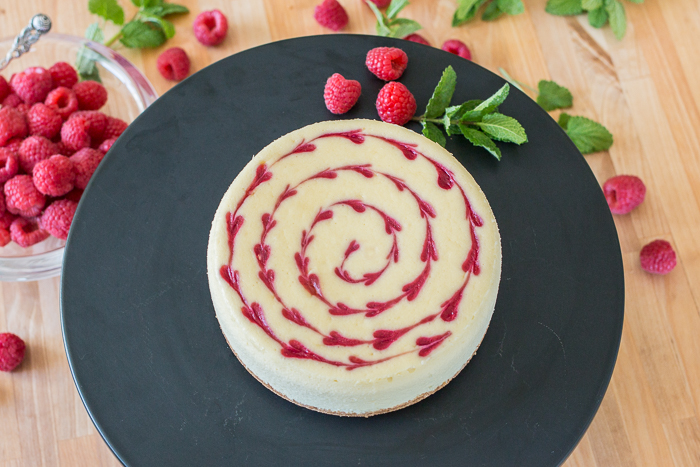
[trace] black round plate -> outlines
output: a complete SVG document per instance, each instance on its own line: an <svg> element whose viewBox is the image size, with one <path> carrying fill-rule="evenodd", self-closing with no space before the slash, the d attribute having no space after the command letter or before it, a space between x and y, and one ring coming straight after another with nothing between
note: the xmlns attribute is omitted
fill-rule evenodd
<svg viewBox="0 0 700 467"><path fill-rule="evenodd" d="M206 250L211 220L225 190L251 157L274 139L302 126L332 118L377 118L374 102L382 83L363 66L367 50L379 46L399 46L407 52L410 62L401 80L415 95L421 113L444 69L451 64L459 76L453 103L489 96L505 83L499 76L454 55L415 43L372 36L327 35L276 42L237 54L204 69L163 95L130 126L103 161L80 203L66 248L62 282L61 307L66 350L77 387L98 430L121 461L130 466L179 465L295 465L302 466L399 465L550 466L560 464L576 446L596 412L612 374L622 330L624 289L620 248L609 208L587 163L555 121L527 96L513 88L500 111L520 120L530 140L522 146L502 143L502 162L457 135L446 146L473 175L489 199L502 233L503 273L494 317L476 357L450 384L422 402L396 412L366 419L339 418L298 407L273 394L248 374L229 349L215 317L206 277ZM334 117L326 110L322 97L325 80L335 72L362 83L361 101L346 115Z"/></svg>

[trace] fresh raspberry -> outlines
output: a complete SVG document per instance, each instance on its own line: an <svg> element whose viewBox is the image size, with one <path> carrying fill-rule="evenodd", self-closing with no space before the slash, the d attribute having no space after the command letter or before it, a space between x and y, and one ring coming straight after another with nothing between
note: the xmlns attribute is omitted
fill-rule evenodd
<svg viewBox="0 0 700 467"><path fill-rule="evenodd" d="M377 7L378 8L382 9L388 7L391 2L391 0L367 0L373 2Z"/></svg>
<svg viewBox="0 0 700 467"><path fill-rule="evenodd" d="M70 159L73 164L75 175L74 187L81 189L85 189L94 172L104 156L100 151L89 148L84 148L72 155Z"/></svg>
<svg viewBox="0 0 700 467"><path fill-rule="evenodd" d="M42 103L37 103L32 106L27 114L27 119L29 134L41 136L51 139L59 134L63 121L60 115L52 108Z"/></svg>
<svg viewBox="0 0 700 467"><path fill-rule="evenodd" d="M7 148L0 148L0 184L4 183L15 175L16 175L19 170L19 166L18 157L17 153Z"/></svg>
<svg viewBox="0 0 700 467"><path fill-rule="evenodd" d="M399 125L403 125L409 121L414 115L417 107L415 99L411 92L401 83L393 81L385 84L379 93L376 102L376 107L379 115L382 121Z"/></svg>
<svg viewBox="0 0 700 467"><path fill-rule="evenodd" d="M78 110L79 103L76 94L71 89L64 87L58 87L50 92L47 96L44 102L46 105L52 108L66 121L72 113Z"/></svg>
<svg viewBox="0 0 700 467"><path fill-rule="evenodd" d="M199 14L195 19L193 23L194 34L197 40L202 44L206 46L214 46L223 42L227 33L228 27L228 22L226 16L220 11L216 9L209 11L205 11Z"/></svg>
<svg viewBox="0 0 700 467"><path fill-rule="evenodd" d="M181 81L189 75L190 67L190 61L185 51L179 47L172 47L160 54L157 60L157 68L160 73L165 79L173 81Z"/></svg>
<svg viewBox="0 0 700 467"><path fill-rule="evenodd" d="M42 194L54 197L58 197L66 194L72 190L74 186L75 174L73 168L73 164L69 158L61 155L55 155L36 164L32 173L33 182L36 187Z"/></svg>
<svg viewBox="0 0 700 467"><path fill-rule="evenodd" d="M5 203L4 194L0 194L0 213L4 214L6 211L6 207Z"/></svg>
<svg viewBox="0 0 700 467"><path fill-rule="evenodd" d="M359 82L355 80L346 80L342 75L335 73L327 80L324 91L324 98L326 106L333 114L343 114L350 110L355 104L359 98L361 93L361 86Z"/></svg>
<svg viewBox="0 0 700 467"><path fill-rule="evenodd" d="M24 116L21 112L13 108L4 106L0 111L0 146L5 146L8 141L15 137L26 137L28 130L28 126Z"/></svg>
<svg viewBox="0 0 700 467"><path fill-rule="evenodd" d="M2 101L12 92L10 87L8 83L4 77L0 75L0 102Z"/></svg>
<svg viewBox="0 0 700 467"><path fill-rule="evenodd" d="M24 358L25 354L26 346L23 340L15 334L9 333L0 333L0 371L9 372L13 370L20 365Z"/></svg>
<svg viewBox="0 0 700 467"><path fill-rule="evenodd" d="M452 53L468 60L471 60L472 57L470 49L461 41L455 39L451 39L444 42L441 48L443 50Z"/></svg>
<svg viewBox="0 0 700 467"><path fill-rule="evenodd" d="M49 68L49 72L52 78L54 88L61 86L61 87L72 88L79 80L77 72L71 65L65 62L57 62Z"/></svg>
<svg viewBox="0 0 700 467"><path fill-rule="evenodd" d="M76 152L66 147L66 146L62 141L58 141L60 142L56 143L57 149L57 154L63 155L67 157L68 157L75 153Z"/></svg>
<svg viewBox="0 0 700 467"><path fill-rule="evenodd" d="M641 179L635 176L627 175L620 175L611 178L606 181L603 186L603 191L610 209L613 214L627 214L643 202L646 192L646 188Z"/></svg>
<svg viewBox="0 0 700 467"><path fill-rule="evenodd" d="M314 8L314 17L319 24L334 31L338 31L344 28L349 23L349 18L345 10L337 0L325 0Z"/></svg>
<svg viewBox="0 0 700 467"><path fill-rule="evenodd" d="M8 230L10 227L12 223L18 216L6 210L0 216L0 229ZM4 193L3 195L3 199L4 197Z"/></svg>
<svg viewBox="0 0 700 467"><path fill-rule="evenodd" d="M42 136L30 136L23 141L18 152L19 159L18 160L20 167L26 174L31 174L33 169L36 164L58 153L58 149L55 143L54 143Z"/></svg>
<svg viewBox="0 0 700 467"><path fill-rule="evenodd" d="M8 229L4 228L0 228L0 247L3 247L10 243L11 239L11 235Z"/></svg>
<svg viewBox="0 0 700 467"><path fill-rule="evenodd" d="M659 239L651 242L643 247L640 253L640 261L642 269L648 272L656 274L666 274L675 268L677 263L676 254L670 243L664 240Z"/></svg>
<svg viewBox="0 0 700 467"><path fill-rule="evenodd" d="M62 240L66 240L78 203L67 199L61 199L53 202L45 209L40 219L40 223L41 227L55 237Z"/></svg>
<svg viewBox="0 0 700 467"><path fill-rule="evenodd" d="M91 143L91 139L88 130L88 124L86 118L82 117L78 117L67 120L61 128L61 140L69 150L76 151L86 147L90 147Z"/></svg>
<svg viewBox="0 0 700 467"><path fill-rule="evenodd" d="M26 103L30 105L39 102L43 102L49 92L52 88L52 79L49 71L41 67L32 67L16 74L11 79L10 86L14 92Z"/></svg>
<svg viewBox="0 0 700 467"><path fill-rule="evenodd" d="M105 140L114 138L118 138L125 130L129 126L126 122L118 118L107 116L107 125L104 132L103 137Z"/></svg>
<svg viewBox="0 0 700 467"><path fill-rule="evenodd" d="M64 199L65 199L79 203L80 200L84 191L84 190L76 188L72 190L72 191L65 195ZM1 216L0 218L0 222L2 220Z"/></svg>
<svg viewBox="0 0 700 467"><path fill-rule="evenodd" d="M424 37L416 33L414 33L404 37L404 40L406 40L418 43L429 46L431 45Z"/></svg>
<svg viewBox="0 0 700 467"><path fill-rule="evenodd" d="M17 94L13 93L9 93L2 101L2 107L10 107L15 108L20 104L24 102L22 100Z"/></svg>
<svg viewBox="0 0 700 467"><path fill-rule="evenodd" d="M100 145L99 144L98 150L105 154L110 150L117 138L112 138L104 140Z"/></svg>
<svg viewBox="0 0 700 467"><path fill-rule="evenodd" d="M32 106L23 102L22 102L15 107L15 109L22 113L26 121L27 115Z"/></svg>
<svg viewBox="0 0 700 467"><path fill-rule="evenodd" d="M100 83L90 80L85 80L74 85L72 89L78 100L78 108L81 110L98 110L107 102L108 96L106 88Z"/></svg>
<svg viewBox="0 0 700 467"><path fill-rule="evenodd" d="M104 113L97 111L78 111L73 113L68 120L81 117L86 119L86 128L93 144L101 142L108 122L108 117Z"/></svg>
<svg viewBox="0 0 700 467"><path fill-rule="evenodd" d="M11 139L4 145L4 149L5 148L12 151L13 153L18 154L19 150L20 147L24 139L21 137L16 137Z"/></svg>
<svg viewBox="0 0 700 467"><path fill-rule="evenodd" d="M14 220L10 227L10 231L11 239L20 246L26 248L42 241L49 237L50 233L40 227L38 221L33 219L28 219L24 217L19 217Z"/></svg>
<svg viewBox="0 0 700 467"><path fill-rule="evenodd" d="M5 196L6 208L13 214L17 214L26 217L34 217L40 214L45 204L46 200L45 196L38 191L34 185L31 176L22 174L14 177L6 182L3 188Z"/></svg>
<svg viewBox="0 0 700 467"><path fill-rule="evenodd" d="M405 52L399 48L389 47L379 47L370 50L367 54L366 59L366 66L371 72L379 78L385 81L391 81L400 78L407 66L408 62L408 58Z"/></svg>

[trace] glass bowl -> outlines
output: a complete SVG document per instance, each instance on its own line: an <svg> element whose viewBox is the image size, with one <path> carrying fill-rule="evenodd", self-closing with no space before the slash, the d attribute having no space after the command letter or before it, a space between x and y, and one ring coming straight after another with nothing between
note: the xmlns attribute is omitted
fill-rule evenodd
<svg viewBox="0 0 700 467"><path fill-rule="evenodd" d="M148 80L135 66L122 56L109 48L81 37L51 33L43 36L34 44L29 52L12 61L0 74L9 81L11 75L29 67L40 66L47 69L56 62L63 61L75 66L77 53L83 46L90 50L96 61L102 83L108 91L108 101L100 111L130 123L158 97L156 91ZM37 280L59 275L62 265L65 242L51 236L45 240L28 248L23 248L13 242L0 249L0 281L22 281ZM14 37L0 40L0 57L11 49Z"/></svg>

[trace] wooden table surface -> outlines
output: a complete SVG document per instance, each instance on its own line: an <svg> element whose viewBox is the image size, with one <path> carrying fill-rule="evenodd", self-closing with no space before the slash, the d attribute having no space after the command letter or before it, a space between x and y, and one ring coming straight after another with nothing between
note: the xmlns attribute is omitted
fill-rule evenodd
<svg viewBox="0 0 700 467"><path fill-rule="evenodd" d="M575 106L569 113L587 116L604 124L614 135L615 143L609 151L585 156L600 183L617 173L641 176L647 187L646 201L629 215L615 217L624 262L626 289L625 323L618 360L610 386L593 423L565 466L700 466L700 156L700 2L696 0L647 0L641 5L625 2L628 21L627 36L618 42L609 29L591 29L584 16L564 18L544 13L546 0L525 0L526 12L489 23L478 21L455 29L449 25L457 0L413 0L400 16L414 18L424 26L422 33L434 46L455 37L469 44L475 62L495 72L500 66L521 81L534 85L541 79L552 79L568 87L575 97ZM14 372L0 374L0 467L31 466L91 466L119 464L93 426L75 389L63 348L59 311L59 278L26 283L0 283L0 332L13 332L23 337L29 346L25 362ZM158 74L154 61L167 46L181 46L190 54L194 72L228 55L265 43L298 36L331 33L314 22L313 9L320 0L178 0L192 11L174 20L178 34L163 47L143 52L119 49L146 74L160 94L172 86ZM0 36L14 36L37 11L51 16L54 32L80 35L97 18L87 13L88 0L0 0ZM678 267L666 276L653 276L640 269L638 255L642 246L657 237L670 241L678 255ZM197 13L218 7L229 19L229 33L223 45L206 49L195 40L191 26ZM341 0L351 19L345 32L374 34L374 17L361 0ZM128 0L119 0L129 16L134 10Z"/></svg>

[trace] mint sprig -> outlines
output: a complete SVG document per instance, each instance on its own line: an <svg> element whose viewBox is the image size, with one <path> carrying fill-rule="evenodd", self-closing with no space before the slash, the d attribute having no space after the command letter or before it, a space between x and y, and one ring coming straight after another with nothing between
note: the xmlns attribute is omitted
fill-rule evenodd
<svg viewBox="0 0 700 467"><path fill-rule="evenodd" d="M502 155L494 140L514 143L519 145L528 141L525 131L518 121L511 117L499 113L498 108L505 100L508 95L510 87L507 83L491 96L484 100L470 100L459 105L449 106L456 88L456 73L450 65L443 72L440 80L427 104L425 114L413 119L419 121L423 128L423 135L443 146L446 144L446 138L439 126L443 127L445 132L448 136L460 134L477 147L482 147L492 154L496 159L500 160Z"/></svg>
<svg viewBox="0 0 700 467"><path fill-rule="evenodd" d="M522 14L525 10L522 0L459 0L457 8L453 15L452 26L456 27L469 21L475 18L480 9L485 5L481 18L485 21L492 21L497 19L504 14L515 15Z"/></svg>
<svg viewBox="0 0 700 467"><path fill-rule="evenodd" d="M627 23L626 18L625 8L623 4L620 0L548 0L544 11L554 15L569 16L587 13L589 24L596 28L601 28L609 23L613 32L619 41L625 36ZM645 0L626 0L632 3L641 4Z"/></svg>
<svg viewBox="0 0 700 467"><path fill-rule="evenodd" d="M398 13L409 4L408 0L393 0L387 8L385 13L382 13L374 3L368 0L364 0L371 9L377 19L376 27L377 35L382 36L396 38L403 38L423 28L418 22L410 19L397 17Z"/></svg>

